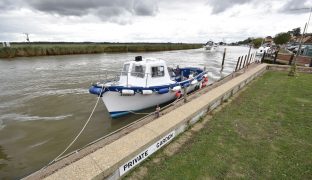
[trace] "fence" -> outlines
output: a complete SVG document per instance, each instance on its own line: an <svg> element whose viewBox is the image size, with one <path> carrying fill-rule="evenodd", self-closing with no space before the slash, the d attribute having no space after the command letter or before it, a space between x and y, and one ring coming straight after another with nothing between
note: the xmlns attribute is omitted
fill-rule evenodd
<svg viewBox="0 0 312 180"><path fill-rule="evenodd" d="M267 54L266 53L263 57L263 61L261 62L266 62L276 64L280 64L291 65L293 62L295 58L295 54L285 53L281 53L277 52L274 56L267 56ZM300 66L307 66L312 67L312 57L306 56L299 55L296 60L296 64Z"/></svg>

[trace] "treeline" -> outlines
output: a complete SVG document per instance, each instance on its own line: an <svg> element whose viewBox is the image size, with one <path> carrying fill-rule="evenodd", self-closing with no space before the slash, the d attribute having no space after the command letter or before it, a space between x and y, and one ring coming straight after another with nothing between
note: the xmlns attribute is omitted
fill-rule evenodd
<svg viewBox="0 0 312 180"><path fill-rule="evenodd" d="M174 43L114 43L71 43L63 42L65 43L60 42L56 43L50 42L37 42L33 43L11 43L12 47L6 47L0 48L0 58L28 57L35 56L65 55L78 54L89 54L109 52L136 52L159 51L179 50L188 49L194 49L202 47L202 44L196 44Z"/></svg>
<svg viewBox="0 0 312 180"><path fill-rule="evenodd" d="M253 45L253 47L257 48L261 46L262 43L266 43L266 40L268 40L272 39L275 44L277 45L281 45L287 43L293 39L290 38L294 37L293 40L297 40L295 39L302 35L301 32L301 28L299 27L297 28L295 28L287 32L281 32L275 35L274 37L268 36L265 38L260 37L256 38L252 37L248 37L247 39L240 41L232 43L230 44L233 45Z"/></svg>

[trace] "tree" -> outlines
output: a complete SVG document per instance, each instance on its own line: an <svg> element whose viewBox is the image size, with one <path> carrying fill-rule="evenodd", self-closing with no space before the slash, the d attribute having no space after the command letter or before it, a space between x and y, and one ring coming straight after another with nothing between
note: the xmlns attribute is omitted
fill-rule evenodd
<svg viewBox="0 0 312 180"><path fill-rule="evenodd" d="M281 45L286 43L289 42L289 41L291 37L289 33L281 33L277 34L274 38L275 45L276 44L277 44Z"/></svg>
<svg viewBox="0 0 312 180"><path fill-rule="evenodd" d="M294 36L300 36L301 34L301 29L299 26L298 28L294 28L292 31Z"/></svg>
<svg viewBox="0 0 312 180"><path fill-rule="evenodd" d="M252 41L254 48L259 48L261 46L263 39L264 38L255 38L257 39L253 39Z"/></svg>
<svg viewBox="0 0 312 180"><path fill-rule="evenodd" d="M253 38L250 37L242 41L239 41L236 43L240 45L245 44L250 44L252 42Z"/></svg>

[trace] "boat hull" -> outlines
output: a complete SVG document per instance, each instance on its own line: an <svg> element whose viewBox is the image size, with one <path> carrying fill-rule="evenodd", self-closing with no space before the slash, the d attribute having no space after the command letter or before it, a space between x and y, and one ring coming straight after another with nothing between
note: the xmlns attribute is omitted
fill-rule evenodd
<svg viewBox="0 0 312 180"><path fill-rule="evenodd" d="M117 117L137 111L148 108L155 107L156 110L156 106L164 103L169 102L177 98L176 95L177 92L173 91L169 91L169 92L164 94L160 94L157 92L152 92L154 93L148 95L144 95L140 93L136 93L133 95L127 96L121 95L121 93L117 91L108 91L103 94L102 99L105 105L111 116L112 118ZM198 84L194 85L192 85L187 88L187 92L193 91Z"/></svg>
<svg viewBox="0 0 312 180"><path fill-rule="evenodd" d="M148 108L159 105L170 101L176 98L175 97L176 92L172 92L172 91L165 94L161 94L155 93L148 95L144 95L140 93L137 93L131 96L122 96L120 92L114 92L110 91L112 92L107 92L103 95L102 99L111 116L113 117L117 117L123 115L130 113L128 112L136 111Z"/></svg>
<svg viewBox="0 0 312 180"><path fill-rule="evenodd" d="M218 50L218 47L210 46L204 46L204 50L209 52L213 52Z"/></svg>

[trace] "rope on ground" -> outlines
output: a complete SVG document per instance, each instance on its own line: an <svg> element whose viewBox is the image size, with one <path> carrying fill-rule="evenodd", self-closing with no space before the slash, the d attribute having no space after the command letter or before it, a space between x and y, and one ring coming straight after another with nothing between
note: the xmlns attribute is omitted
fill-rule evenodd
<svg viewBox="0 0 312 180"><path fill-rule="evenodd" d="M44 167L42 169L50 165L60 158L76 141L78 138L82 133L83 132L90 121L92 116L93 116L94 113L99 101L101 98L102 93L104 88L104 85L102 85L102 88L100 93L95 104L89 117L82 128L78 134L71 143L67 146L65 150L61 153L48 164Z"/></svg>

